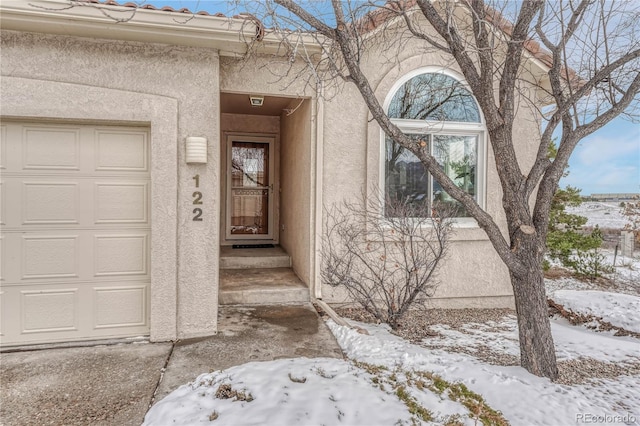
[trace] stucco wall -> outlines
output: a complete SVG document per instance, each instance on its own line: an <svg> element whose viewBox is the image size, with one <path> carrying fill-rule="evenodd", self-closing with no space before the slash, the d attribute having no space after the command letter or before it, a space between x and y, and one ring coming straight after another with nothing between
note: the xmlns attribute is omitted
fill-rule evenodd
<svg viewBox="0 0 640 426"><path fill-rule="evenodd" d="M280 220L281 225L280 242L283 248L290 254L294 271L305 283L309 284L311 279L311 259L310 254L312 250L311 239L312 191L311 181L312 177L311 156L311 101L307 99L302 102L296 99L291 102L289 109L297 108L293 114L289 115L283 114L281 123L281 151L280 174L281 199Z"/></svg>
<svg viewBox="0 0 640 426"><path fill-rule="evenodd" d="M328 207L344 199L354 200L364 191L371 191L380 181L383 162L381 147L382 140L379 126L371 117L357 89L352 85L346 85L342 91L325 103L323 181L323 204ZM440 269L439 276L440 283L432 303L434 306L455 308L466 307L513 307L513 299L508 272L483 231L476 225L456 228L448 257ZM425 50L423 44L406 37L393 38L391 29L387 29L384 34L367 54L363 62L363 69L369 80L381 105L390 94L393 85L403 76L419 68L434 67L461 74L453 60L438 52ZM536 145L529 142L540 134L534 110L525 102L521 102L517 111L518 118L514 136L520 164L530 165L535 155ZM502 193L495 166L494 156L487 138L483 161L486 165L484 174L485 188L484 206L506 235L506 222L501 203ZM348 298L344 291L323 285L322 294L324 300L335 304L349 302Z"/></svg>
<svg viewBox="0 0 640 426"><path fill-rule="evenodd" d="M220 92L228 92L258 94L278 96L301 97L314 96L313 82L308 80L307 72L304 68L305 64L300 61L291 63L285 58L255 55L244 59L225 57L220 57Z"/></svg>
<svg viewBox="0 0 640 426"><path fill-rule="evenodd" d="M152 209L152 235L151 340L163 340L213 334L216 330L217 316L219 240L219 126L218 55L216 50L58 36L2 31L1 37L2 115L20 118L82 120L91 122L144 123L151 127ZM208 140L208 163L204 165L186 165L184 156L186 136L205 136ZM200 191L203 195L203 222L192 221L192 194L195 190L192 176L200 174Z"/></svg>

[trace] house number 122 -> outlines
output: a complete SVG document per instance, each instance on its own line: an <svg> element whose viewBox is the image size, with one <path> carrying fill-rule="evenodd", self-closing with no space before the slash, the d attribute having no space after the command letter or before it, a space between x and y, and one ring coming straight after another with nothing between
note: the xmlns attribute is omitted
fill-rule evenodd
<svg viewBox="0 0 640 426"><path fill-rule="evenodd" d="M202 205L202 194L199 190L192 193L193 199L192 205ZM202 208L197 207L193 209L193 221L203 221L202 217ZM193 177L195 183L195 187L199 189L199 176L198 174Z"/></svg>

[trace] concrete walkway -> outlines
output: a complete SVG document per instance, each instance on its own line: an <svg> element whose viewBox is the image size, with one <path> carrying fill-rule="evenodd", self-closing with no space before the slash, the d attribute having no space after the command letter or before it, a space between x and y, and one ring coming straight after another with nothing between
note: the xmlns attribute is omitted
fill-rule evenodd
<svg viewBox="0 0 640 426"><path fill-rule="evenodd" d="M211 337L168 343L136 343L4 353L0 355L0 425L78 425L82 424L117 425L140 425L152 401L156 402L178 387L193 380L200 374L250 362L295 357L343 357L335 339L311 305L301 306L260 306L252 307L222 306L219 315L219 335ZM162 370L166 365L163 377Z"/></svg>

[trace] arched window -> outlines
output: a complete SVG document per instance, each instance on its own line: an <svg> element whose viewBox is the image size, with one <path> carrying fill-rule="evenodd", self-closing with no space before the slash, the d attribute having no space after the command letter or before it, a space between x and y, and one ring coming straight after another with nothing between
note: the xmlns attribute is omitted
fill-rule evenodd
<svg viewBox="0 0 640 426"><path fill-rule="evenodd" d="M405 77L407 81L396 83L396 89L387 104L387 113L394 123L415 142L427 148L458 187L475 197L480 202L482 184L484 180L479 173L483 166L480 162L484 150L482 118L476 100L462 82L450 75L441 72L421 72ZM384 188L386 200L399 200L412 204L426 204L429 211L435 202L450 204L454 206L458 217L468 217L467 213L460 204L448 195L426 170L417 157L385 136ZM390 216L394 213L387 208L386 215Z"/></svg>

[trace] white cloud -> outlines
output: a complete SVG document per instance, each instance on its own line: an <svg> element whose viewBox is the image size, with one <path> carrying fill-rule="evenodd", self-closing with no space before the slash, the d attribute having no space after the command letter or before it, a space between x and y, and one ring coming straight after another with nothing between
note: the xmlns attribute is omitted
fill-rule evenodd
<svg viewBox="0 0 640 426"><path fill-rule="evenodd" d="M611 162L597 164L587 167L572 166L568 177L564 178L561 183L561 186L570 185L582 189L582 194L587 195L593 193L620 192L636 192L640 191L640 170L639 166L625 165L620 165L615 162Z"/></svg>
<svg viewBox="0 0 640 426"><path fill-rule="evenodd" d="M621 126L616 126L601 134L592 135L579 144L570 160L569 176L561 180L561 186L570 185L582 189L582 194L587 195L592 193L615 192L640 192L640 130L638 126L626 124Z"/></svg>
<svg viewBox="0 0 640 426"><path fill-rule="evenodd" d="M640 161L640 140L638 134L630 134L614 137L596 136L586 139L580 143L575 152L575 161L586 166L601 164L607 161L622 159L629 156L633 156Z"/></svg>

